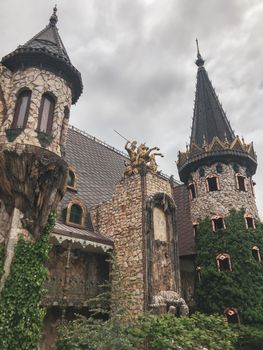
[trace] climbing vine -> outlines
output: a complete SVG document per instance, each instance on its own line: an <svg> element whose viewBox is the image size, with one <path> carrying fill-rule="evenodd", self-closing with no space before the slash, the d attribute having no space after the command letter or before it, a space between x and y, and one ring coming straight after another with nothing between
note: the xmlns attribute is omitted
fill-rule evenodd
<svg viewBox="0 0 263 350"><path fill-rule="evenodd" d="M197 257L196 262L197 266L201 267L201 278L197 286L197 302L199 310L209 313L218 313L223 314L225 308L229 307L233 307L237 308L241 319L241 323L254 324L263 324L263 261L257 261L252 255L251 247L256 246L260 249L261 255L263 255L263 223L256 222L256 229L246 229L244 218L244 209L239 212L232 211L225 219L226 229L215 232L212 231L211 222L209 218L201 222L198 228L196 242ZM226 253L230 255L231 259L232 271L217 272L216 256L221 253Z"/></svg>
<svg viewBox="0 0 263 350"><path fill-rule="evenodd" d="M4 257L5 255L4 244L1 243L0 246L0 279L4 271L3 269L4 267Z"/></svg>
<svg viewBox="0 0 263 350"><path fill-rule="evenodd" d="M11 271L0 296L0 349L5 350L33 350L38 348L40 333L43 323L43 318L45 314L45 310L39 306L41 296L43 292L43 283L47 275L47 270L45 265L50 249L49 236L54 226L56 218L56 213L51 213L49 217L48 222L38 240L34 242L26 240L20 235L17 245L14 258L12 262Z"/></svg>

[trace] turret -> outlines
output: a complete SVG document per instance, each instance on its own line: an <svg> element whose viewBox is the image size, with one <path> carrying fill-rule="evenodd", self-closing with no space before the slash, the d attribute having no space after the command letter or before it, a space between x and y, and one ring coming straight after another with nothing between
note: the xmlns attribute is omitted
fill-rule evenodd
<svg viewBox="0 0 263 350"><path fill-rule="evenodd" d="M185 152L179 152L178 160L177 164L180 178L188 187L191 204L192 219L194 224L198 222L198 220L208 216L219 219L218 224L223 224L223 217L233 208L237 210L245 207L246 213L252 217L258 217L253 188L254 184L252 177L256 173L257 163L256 156L252 143L248 144L242 139L234 133L212 85L204 65L205 62L199 51L198 42L197 43L197 57L196 64L198 67L194 111L190 144Z"/></svg>
<svg viewBox="0 0 263 350"><path fill-rule="evenodd" d="M42 231L50 211L56 207L64 194L68 168L63 156L71 104L76 102L82 91L81 75L71 63L57 29L57 11L56 6L47 26L30 40L3 58L0 65L0 223L1 227L0 242L5 244L6 248L5 272L0 284L0 290L3 286L4 281L9 272L15 245L19 235L23 235L28 239L35 239Z"/></svg>

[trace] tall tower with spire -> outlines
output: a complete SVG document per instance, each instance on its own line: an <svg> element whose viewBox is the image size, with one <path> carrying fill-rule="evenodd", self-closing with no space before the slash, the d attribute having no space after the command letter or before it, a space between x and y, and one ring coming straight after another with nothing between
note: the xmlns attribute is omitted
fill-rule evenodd
<svg viewBox="0 0 263 350"><path fill-rule="evenodd" d="M0 282L0 291L9 272L18 235L22 235L33 240L40 234L50 211L57 206L63 195L67 176L67 164L63 158L63 151L66 136L71 105L77 101L82 91L82 84L81 75L71 62L59 35L57 27L57 10L55 6L47 26L30 40L3 58L0 64L0 243L4 244L6 252L5 264L4 268L5 272Z"/></svg>
<svg viewBox="0 0 263 350"><path fill-rule="evenodd" d="M256 156L252 143L248 144L242 139L234 133L212 85L204 65L205 62L199 51L198 42L197 43L197 55L196 64L198 68L194 110L190 143L185 152L179 152L178 160L177 164L180 178L188 187L191 206L191 212L193 225L198 224L199 220L203 219L207 216L211 217L213 224L219 228L224 225L224 217L233 208L237 210L244 208L247 217L252 218L258 218L258 213L255 201L253 176L256 172L257 164Z"/></svg>

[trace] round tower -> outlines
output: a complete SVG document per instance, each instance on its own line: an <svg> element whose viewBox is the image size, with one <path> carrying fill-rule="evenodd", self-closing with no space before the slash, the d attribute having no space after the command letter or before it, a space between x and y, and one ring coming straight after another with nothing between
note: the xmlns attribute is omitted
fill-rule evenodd
<svg viewBox="0 0 263 350"><path fill-rule="evenodd" d="M211 217L214 228L223 228L224 224L224 216L228 214L229 210L234 209L239 210L244 207L249 222L254 218L258 218L258 213L255 201L253 176L256 172L257 164L256 156L252 143L248 144L242 139L235 135L215 92L204 66L204 61L200 53L197 45L198 50L196 64L198 66L196 92L191 136L190 143L185 152L179 152L178 160L177 164L180 178L188 188L190 201L192 219L193 225L198 224L199 220L207 216Z"/></svg>
<svg viewBox="0 0 263 350"><path fill-rule="evenodd" d="M58 32L56 25L58 20L55 7L47 26L30 40L3 58L0 64L0 204L0 242L6 246L5 274L2 278L0 290L3 286L3 282L9 270L17 238L20 234L32 240L40 234L51 210L56 208L64 193L67 174L67 164L63 158L64 148L71 104L76 102L82 91L81 75L71 63Z"/></svg>

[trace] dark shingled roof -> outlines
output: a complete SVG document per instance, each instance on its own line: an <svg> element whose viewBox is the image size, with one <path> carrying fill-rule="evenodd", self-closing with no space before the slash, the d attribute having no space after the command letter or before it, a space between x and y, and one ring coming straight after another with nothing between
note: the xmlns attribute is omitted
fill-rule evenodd
<svg viewBox="0 0 263 350"><path fill-rule="evenodd" d="M174 187L174 198L177 208L177 213L176 218L177 222L176 224L178 235L179 256L185 256L195 254L194 247L195 240L194 236L193 225L191 220L189 197L187 188L184 184Z"/></svg>
<svg viewBox="0 0 263 350"><path fill-rule="evenodd" d="M59 215L58 220L58 224L62 233L65 221L65 210L68 204L74 196L82 200L88 209L102 202L110 199L115 189L116 184L120 181L123 175L124 167L124 162L127 158L124 153L119 151L84 132L70 126L68 132L66 147L66 162L76 170L77 192L73 190L68 189L58 208ZM188 255L193 254L193 230L190 215L190 208L187 188L183 185L178 185L177 181L174 181L174 189L175 201L177 208L177 230L179 237L179 251L180 255ZM85 230L81 230L82 235L86 232L87 239L95 239L92 235L97 235L93 228L90 215L88 215L85 225ZM76 229L69 227L67 231L70 231L72 235L76 234Z"/></svg>
<svg viewBox="0 0 263 350"><path fill-rule="evenodd" d="M20 46L14 51L2 58L2 64L12 71L19 67L41 66L55 72L57 74L61 74L68 82L72 90L72 102L76 103L83 89L81 76L77 69L71 64L70 60L59 34L56 25L57 21L58 21L56 13L57 9L55 8L47 26L23 45Z"/></svg>
<svg viewBox="0 0 263 350"><path fill-rule="evenodd" d="M198 53L196 63L198 67L197 78L194 112L193 118L191 138L191 144L195 143L200 146L204 145L204 141L209 144L211 143L212 139L216 136L223 141L227 137L228 142L232 142L235 136L230 124L220 103L205 69L203 66L204 62L199 52Z"/></svg>

